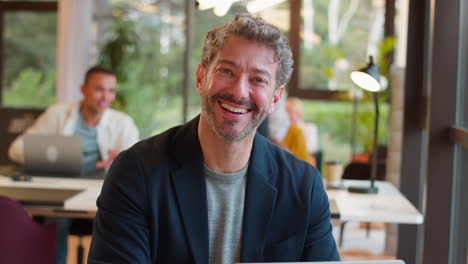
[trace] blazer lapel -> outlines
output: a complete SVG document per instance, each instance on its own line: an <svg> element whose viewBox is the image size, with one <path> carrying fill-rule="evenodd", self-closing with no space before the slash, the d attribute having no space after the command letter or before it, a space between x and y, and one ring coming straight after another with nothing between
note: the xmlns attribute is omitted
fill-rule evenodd
<svg viewBox="0 0 468 264"><path fill-rule="evenodd" d="M269 175L274 175L275 171L274 166L268 166L269 159L267 157L267 152L265 149L265 140L256 134L252 151L247 179L246 194L244 206L244 212L241 255L241 262L254 262L261 261L262 251L265 243L266 235L276 199L277 195L277 189L268 180Z"/></svg>
<svg viewBox="0 0 468 264"><path fill-rule="evenodd" d="M194 263L209 263L208 230L207 207L206 186L204 177L203 158L197 135L198 118L196 118L182 128L178 135L174 137L174 154L180 166L173 170L172 175L173 184L175 185L176 194L186 233L194 259Z"/></svg>

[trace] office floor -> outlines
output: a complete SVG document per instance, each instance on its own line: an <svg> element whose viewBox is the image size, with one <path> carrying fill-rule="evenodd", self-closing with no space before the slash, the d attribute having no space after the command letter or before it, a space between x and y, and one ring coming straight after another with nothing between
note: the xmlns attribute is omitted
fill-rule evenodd
<svg viewBox="0 0 468 264"><path fill-rule="evenodd" d="M377 225L377 226L372 229L368 238L366 235L366 229L358 223L348 223L345 227L343 242L343 246L339 249L343 260L376 259L385 259L392 258L392 256L384 256L385 240L385 230ZM69 236L67 264L76 264L77 255L77 248L79 241L78 237L74 236ZM87 256L91 239L91 235L84 238L85 256ZM339 223L333 223L335 240L339 238Z"/></svg>
<svg viewBox="0 0 468 264"><path fill-rule="evenodd" d="M373 223L368 237L364 223L350 222L346 224L344 231L343 244L339 249L342 260L374 260L395 259L395 256L385 255L385 229L383 223ZM334 232L334 237L338 242L339 234L339 223L333 223Z"/></svg>

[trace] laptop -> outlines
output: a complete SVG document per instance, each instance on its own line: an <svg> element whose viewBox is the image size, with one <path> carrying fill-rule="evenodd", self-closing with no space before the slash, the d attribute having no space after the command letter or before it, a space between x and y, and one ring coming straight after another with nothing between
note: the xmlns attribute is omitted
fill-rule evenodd
<svg viewBox="0 0 468 264"><path fill-rule="evenodd" d="M33 176L79 177L81 174L82 151L81 136L42 135L24 135L24 156L25 160L24 167L24 172Z"/></svg>
<svg viewBox="0 0 468 264"><path fill-rule="evenodd" d="M404 261L400 260L371 260L367 261L339 261L319 262L280 262L283 264L405 264ZM254 263L257 264L268 264L266 263ZM249 263L242 263L245 264L251 264ZM270 262L273 263L275 262Z"/></svg>

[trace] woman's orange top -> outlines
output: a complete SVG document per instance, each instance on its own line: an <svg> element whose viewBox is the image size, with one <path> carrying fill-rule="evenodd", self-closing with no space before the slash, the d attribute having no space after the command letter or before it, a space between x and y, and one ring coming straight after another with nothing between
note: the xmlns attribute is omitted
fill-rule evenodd
<svg viewBox="0 0 468 264"><path fill-rule="evenodd" d="M307 151L307 146L305 137L302 130L299 126L295 124L291 124L288 130L287 134L282 141L282 143L286 146L288 150L298 158L312 164L313 160L311 156Z"/></svg>

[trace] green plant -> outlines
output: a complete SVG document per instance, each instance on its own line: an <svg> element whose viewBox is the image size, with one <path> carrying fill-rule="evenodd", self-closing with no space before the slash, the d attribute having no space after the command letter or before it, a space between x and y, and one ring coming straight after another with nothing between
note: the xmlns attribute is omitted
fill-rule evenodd
<svg viewBox="0 0 468 264"><path fill-rule="evenodd" d="M50 70L44 73L36 69L31 68L27 68L20 72L18 78L14 80L10 86L5 88L4 97L4 102L9 105L22 106L35 106L42 107L54 103L55 97L55 70Z"/></svg>
<svg viewBox="0 0 468 264"><path fill-rule="evenodd" d="M114 17L113 22L113 29L107 41L102 48L100 52L100 59L99 64L109 68L115 73L119 83L128 81L130 69L134 63L132 63L138 55L138 36L135 31L135 24L130 20ZM123 89L117 89L116 98L113 104L114 108L125 111L127 103L125 95L126 91Z"/></svg>
<svg viewBox="0 0 468 264"><path fill-rule="evenodd" d="M127 10L120 12L112 12L119 15L113 16L113 28L101 50L100 63L116 72L118 81L117 86L117 95L113 107L130 115L134 120L139 129L141 139L181 123L182 98L181 88L183 73L183 43L177 43L171 34L178 31L170 29L175 25L162 23L160 16L143 12L134 12L128 7L118 7L118 10ZM169 46L164 46L166 40L171 42Z"/></svg>
<svg viewBox="0 0 468 264"><path fill-rule="evenodd" d="M319 144L324 151L325 158L336 159L344 162L348 162L350 157L350 140L352 124L352 102L347 101L337 102L314 101L308 100L304 102L304 116L306 121L316 124L319 129L319 136L320 140ZM373 104L367 100L365 102L361 102L359 106L359 114L357 119L356 146L358 152L370 152L372 148L372 139L374 115ZM387 140L387 124L381 121L379 132L379 141L384 144ZM383 103L380 108L382 121L388 119L389 111L389 103Z"/></svg>

